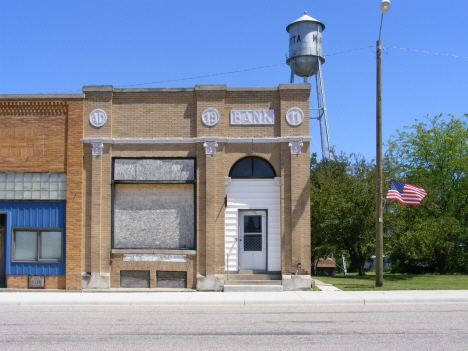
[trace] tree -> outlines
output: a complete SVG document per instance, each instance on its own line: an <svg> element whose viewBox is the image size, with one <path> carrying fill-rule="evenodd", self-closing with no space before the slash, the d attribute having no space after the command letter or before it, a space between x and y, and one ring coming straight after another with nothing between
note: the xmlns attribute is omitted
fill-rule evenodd
<svg viewBox="0 0 468 351"><path fill-rule="evenodd" d="M375 250L375 167L364 159L354 155L348 157L343 154L339 156L334 156L332 160L323 160L318 163L313 155L311 162L311 212L312 256L316 258L327 257L332 251L336 254L346 253L350 258L352 265L357 268L359 275L364 275L364 264Z"/></svg>
<svg viewBox="0 0 468 351"><path fill-rule="evenodd" d="M466 176L468 169L468 134L466 116L458 119L450 115L446 119L442 114L432 118L426 117L427 122L420 122L401 131L397 131L397 135L391 138L389 142L388 156L394 165L398 165L396 176L400 180L423 187L428 194L421 207L392 204L393 209L388 212L386 221L390 221L389 236L392 257L404 264L421 264L427 267L431 267L443 274L448 270L457 271L467 270L467 257L463 250L467 243L468 207L468 184Z"/></svg>

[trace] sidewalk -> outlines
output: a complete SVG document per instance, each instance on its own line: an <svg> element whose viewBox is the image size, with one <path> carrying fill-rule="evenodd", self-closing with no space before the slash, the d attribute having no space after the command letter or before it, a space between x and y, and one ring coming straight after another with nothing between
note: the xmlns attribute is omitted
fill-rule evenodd
<svg viewBox="0 0 468 351"><path fill-rule="evenodd" d="M331 284L325 283L320 280L314 279L315 285L318 288L323 291L340 291L342 290L338 288Z"/></svg>
<svg viewBox="0 0 468 351"><path fill-rule="evenodd" d="M233 292L229 293L219 292L136 292L75 292L53 291L34 291L10 292L5 289L0 291L0 306L8 305L43 306L59 305L74 306L86 305L157 306L182 306L186 305L199 306L207 306L286 305L364 305L379 304L468 303L468 290L441 290L431 291L427 290L391 291L312 291L266 292Z"/></svg>

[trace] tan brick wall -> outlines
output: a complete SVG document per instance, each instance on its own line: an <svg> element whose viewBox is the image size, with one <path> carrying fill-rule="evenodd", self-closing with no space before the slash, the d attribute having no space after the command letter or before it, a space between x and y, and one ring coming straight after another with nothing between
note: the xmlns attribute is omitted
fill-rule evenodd
<svg viewBox="0 0 468 351"><path fill-rule="evenodd" d="M202 274L207 274L207 253L206 248L207 244L206 235L206 226L207 222L205 209L207 205L206 196L207 181L206 168L206 161L207 159L203 154L205 150L202 144L198 142L197 147L198 155L202 155L197 158L197 181L196 185L197 191L197 208L196 212L197 230L196 244L197 254L197 273Z"/></svg>
<svg viewBox="0 0 468 351"><path fill-rule="evenodd" d="M290 149L286 143L281 143L281 179L280 198L281 220L281 258L282 274L291 274L292 254L292 237L291 228L292 224L291 211L291 156Z"/></svg>
<svg viewBox="0 0 468 351"><path fill-rule="evenodd" d="M187 272L187 288L196 288L196 273L194 269L195 265L194 264L195 258L192 254L187 257L187 262L144 262L131 262L123 261L123 254L115 254L113 257L111 275L111 288L120 288L120 270L127 270L150 271L150 288L157 288L156 277L157 271L178 271Z"/></svg>
<svg viewBox="0 0 468 351"><path fill-rule="evenodd" d="M305 88L294 90L289 89L290 84L281 84L279 92L281 101L280 104L280 110L281 136L305 136L309 135L309 100L310 90ZM285 117L288 110L294 107L298 107L304 112L304 120L300 126L291 126L286 122ZM302 88L303 84L300 85Z"/></svg>
<svg viewBox="0 0 468 351"><path fill-rule="evenodd" d="M62 276L45 276L45 288L48 289L62 289L77 290L75 289L69 289L66 282L68 279L69 281L68 277ZM74 280L73 279L73 284L76 284Z"/></svg>
<svg viewBox="0 0 468 351"><path fill-rule="evenodd" d="M91 93L85 93L84 120L84 136L88 138L93 137L108 138L112 136L112 109L113 111L112 104L113 91L110 89L105 90ZM92 126L89 122L89 116L94 109L101 109L105 111L107 116L107 122L104 126L100 128L96 128ZM85 86L83 89L84 93L86 91Z"/></svg>
<svg viewBox="0 0 468 351"><path fill-rule="evenodd" d="M7 288L14 289L27 289L28 287L28 276L26 275L7 275L5 276L6 280L6 284Z"/></svg>
<svg viewBox="0 0 468 351"><path fill-rule="evenodd" d="M83 219L84 227L83 250L83 269L89 273L93 264L98 265L101 273L111 273L111 287L120 287L120 270L150 270L153 287L156 270L186 270L191 280L188 286L195 287L197 274L224 274L224 179L235 162L246 156L257 156L268 160L282 179L281 190L281 220L282 270L284 274L292 273L295 260L302 263L302 273L310 272L310 214L307 209L309 205L309 143L305 142L300 156L292 155L287 142L277 143L227 143L219 142L215 156L206 155L202 142L179 144L105 144L102 156L91 156L91 145L85 144L84 167L84 198ZM222 86L198 86L193 89L119 89L104 91L93 91L93 87L86 87L84 138L187 138L213 136L222 137L266 137L309 136L309 85L298 84L294 85L281 85L277 88L257 88L250 91ZM123 262L120 254L111 255L111 173L112 157L196 157L196 224L196 255L190 259L188 265L157 262ZM229 114L232 109L275 109L275 124L271 126L230 126ZM92 110L97 108L104 109L108 116L108 123L101 129L90 127L87 117ZM304 123L294 128L285 122L286 111L292 107L300 107L305 115ZM220 122L214 127L205 126L200 118L206 108L215 108L220 114ZM99 230L98 238L94 239L99 248L92 248L91 220L93 207L99 206L98 224ZM99 162L99 174L92 175L94 161ZM95 191L100 192L99 201L91 202ZM98 252L96 257L90 252Z"/></svg>
<svg viewBox="0 0 468 351"><path fill-rule="evenodd" d="M12 289L28 289L28 275L6 275L7 288ZM66 276L45 276L45 289L66 289Z"/></svg>
<svg viewBox="0 0 468 351"><path fill-rule="evenodd" d="M192 117L196 118L197 136L201 137L204 136L217 136L221 137L225 136L225 122L228 118L228 112L225 105L226 91L226 86L220 85L216 86L195 86L196 98L196 115ZM202 113L209 108L213 108L217 110L220 115L220 121L214 126L206 126L202 121Z"/></svg>
<svg viewBox="0 0 468 351"><path fill-rule="evenodd" d="M172 138L185 138L194 137L196 132L194 116L196 112L196 101L194 91L189 92L161 92L160 94L138 93L114 93L113 104L113 117L114 115L112 134L114 138L165 138L169 136Z"/></svg>
<svg viewBox="0 0 468 351"><path fill-rule="evenodd" d="M84 144L83 147L83 185L83 199L82 224L83 228L82 243L82 271L84 272L91 273L91 237L92 197L92 168L91 161L92 163L91 144Z"/></svg>

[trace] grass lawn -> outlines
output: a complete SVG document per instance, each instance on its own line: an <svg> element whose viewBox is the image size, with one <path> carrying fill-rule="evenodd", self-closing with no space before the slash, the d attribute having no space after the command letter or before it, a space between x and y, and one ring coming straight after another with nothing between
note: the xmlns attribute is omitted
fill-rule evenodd
<svg viewBox="0 0 468 351"><path fill-rule="evenodd" d="M337 275L333 277L321 276L312 276L312 278L331 284L342 290L348 291L365 290L370 290L374 291L381 290L468 290L468 275L456 274L449 274L445 275L435 274L423 274L415 275L394 273L396 274L384 273L383 278L383 287L375 288L375 273L366 273L366 276L360 277L355 273L351 273L347 276L341 275Z"/></svg>

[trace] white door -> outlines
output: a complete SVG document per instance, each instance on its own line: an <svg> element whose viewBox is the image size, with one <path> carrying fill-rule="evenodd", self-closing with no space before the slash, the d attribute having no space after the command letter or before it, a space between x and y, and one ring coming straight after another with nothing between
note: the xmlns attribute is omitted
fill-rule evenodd
<svg viewBox="0 0 468 351"><path fill-rule="evenodd" d="M239 266L240 270L266 270L267 254L266 236L267 228L267 214L265 210L239 210Z"/></svg>

